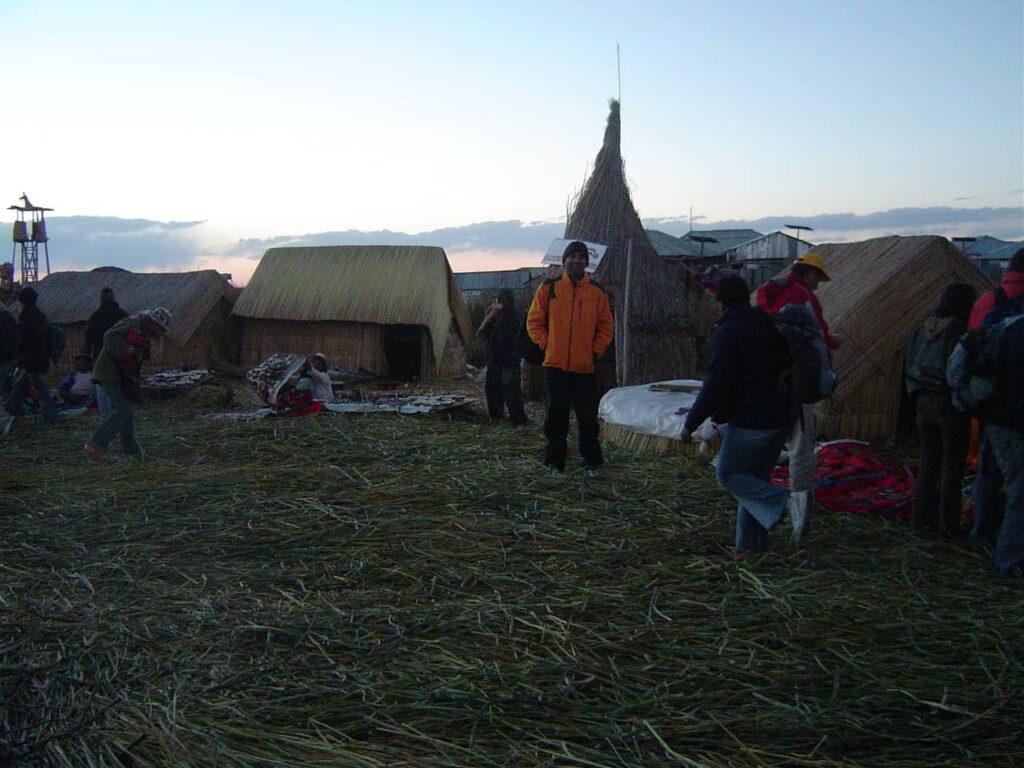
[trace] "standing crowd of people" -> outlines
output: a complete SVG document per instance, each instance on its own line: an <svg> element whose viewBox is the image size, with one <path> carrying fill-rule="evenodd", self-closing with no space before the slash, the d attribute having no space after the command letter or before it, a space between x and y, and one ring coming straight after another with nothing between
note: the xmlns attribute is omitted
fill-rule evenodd
<svg viewBox="0 0 1024 768"><path fill-rule="evenodd" d="M905 381L919 432L921 451L911 515L912 525L923 533L935 532L991 552L999 575L1019 574L1024 563L1024 325L1006 319L1024 315L1024 252L1022 248L1013 258L999 288L978 297L969 285L957 283L947 286L932 316L914 333L906 352ZM715 470L719 485L737 500L736 553L765 551L770 531L788 518L794 546L803 543L815 508L816 438L814 403L832 391L823 383L818 396L807 398L799 367L806 364L780 326L795 322L816 336L823 359L842 346L843 338L831 330L815 292L820 284L831 279L824 255L812 250L798 257L784 276L768 281L754 292L740 275L725 275L714 289L723 312L713 331L711 356L700 393L686 417L681 439L688 442L706 418L726 427ZM579 455L588 474L595 475L604 461L599 440L598 404L601 397L594 366L611 344L613 323L607 294L586 272L590 256L586 244L575 240L564 249L562 276L544 281L535 293L524 324L510 291L503 290L486 314L477 334L487 338L486 398L491 419L502 419L506 408L513 423L525 424L516 336L524 331L541 350L546 402L544 464L555 473L565 472L570 411L575 412L579 435ZM946 370L954 349L967 330L1006 321L995 356L994 393L981 425L980 464L973 490L973 521L969 536L962 526L963 486L971 418L955 406ZM784 450L788 450L789 488L772 483L771 474ZM821 370L834 378L829 363Z"/></svg>
<svg viewBox="0 0 1024 768"><path fill-rule="evenodd" d="M1019 574L1024 564L1024 247L1015 254L999 287L978 297L967 283L947 285L932 315L914 332L907 349L904 376L922 447L911 517L914 528L970 543L993 554L999 575ZM797 319L815 337L823 359L842 345L842 338L830 330L815 290L830 277L824 256L814 250L799 256L786 274L759 287L752 305L750 286L738 275L724 276L714 290L723 312L713 331L711 357L700 394L686 417L681 439L686 442L707 418L726 427L716 469L717 481L738 503L735 542L736 553L765 551L771 531L788 517L795 546L803 543L814 509L816 427L813 402L830 393L826 385L815 397L806 395L806 350L798 350L781 327ZM585 242L573 241L564 249L562 274L540 285L525 316L516 308L512 291L502 290L476 332L486 340L486 398L489 417L527 424L520 379L523 337L540 350L546 399L544 465L557 475L565 472L570 415L576 413L580 457L587 475L598 475L604 460L599 438L597 364L612 343L613 322L608 295L587 273L591 255ZM153 342L171 328L171 312L160 307L126 315L107 287L100 293L100 305L87 322L84 348L74 356L75 369L58 388L61 403L98 406L101 418L82 450L92 460L107 460L109 444L117 437L127 458L143 457L135 436L133 404L140 400L140 371ZM45 380L62 338L37 306L37 291L27 286L16 295L21 308L18 318L0 308L0 380L7 390L0 419L0 436L6 435L30 396L36 400L44 425L55 423L58 409ZM979 467L973 490L973 520L969 535L961 528L962 488L972 423L957 397L951 362L970 331L995 327L985 380L991 391L980 416ZM326 357L316 354L307 359L295 390L321 402L333 399ZM770 475L788 446L789 489L773 484Z"/></svg>
<svg viewBox="0 0 1024 768"><path fill-rule="evenodd" d="M151 343L170 329L172 318L168 309L160 307L129 315L119 307L111 289L105 287L100 294L100 304L87 321L84 348L73 356L74 370L59 382L57 400L53 397L47 378L51 364L62 352L63 332L52 325L37 305L38 293L27 285L16 294L21 310L16 320L8 310L0 310L0 383L4 384L3 408L0 412L0 436L6 436L11 430L16 418L25 415L29 399L38 407L44 425L51 426L57 422L58 406L98 407L101 419L82 450L92 460L108 460L107 446L116 436L120 436L122 450L127 458L142 458L143 452L135 439L133 404L139 402L141 366L148 357Z"/></svg>

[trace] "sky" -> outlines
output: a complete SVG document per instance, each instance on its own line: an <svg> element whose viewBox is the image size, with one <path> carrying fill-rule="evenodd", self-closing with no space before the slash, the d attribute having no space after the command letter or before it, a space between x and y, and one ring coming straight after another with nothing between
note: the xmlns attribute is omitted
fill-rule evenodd
<svg viewBox="0 0 1024 768"><path fill-rule="evenodd" d="M50 227L55 268L83 268L118 257L129 268L168 269L210 265L247 279L263 244L329 235L336 240L441 236L457 270L537 263L547 243L528 238L514 246L486 238L488 223L509 223L538 236L565 219L568 200L584 181L601 142L610 98L619 95L616 46L621 50L622 150L635 204L642 217L676 233L717 223L843 214L854 219L896 210L918 212L890 230L909 233L929 219L922 211L954 209L949 226L962 233L1024 238L1024 2L1020 0L757 1L511 2L264 2L257 0L158 3L0 0L0 23L7 32L0 54L8 110L0 131L6 151L0 201L15 205L23 191L79 234L64 252ZM125 241L111 253L85 249L96 224ZM838 237L857 239L855 228Z"/></svg>

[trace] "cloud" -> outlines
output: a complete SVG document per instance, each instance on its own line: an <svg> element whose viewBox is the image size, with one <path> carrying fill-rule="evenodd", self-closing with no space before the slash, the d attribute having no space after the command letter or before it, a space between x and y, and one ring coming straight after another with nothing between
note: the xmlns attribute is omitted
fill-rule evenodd
<svg viewBox="0 0 1024 768"><path fill-rule="evenodd" d="M76 216L48 218L52 271L89 269L107 264L137 271L173 271L211 268L232 273L237 283L245 284L264 252L270 247L350 244L355 245L434 245L445 249L456 271L505 269L538 264L551 241L564 235L564 223L555 221L524 222L516 219L481 222L416 233L350 230L240 239L228 238L204 221L164 222L150 220ZM980 208L931 207L927 208L900 208L866 214L840 213L774 216L751 220L700 221L700 229L752 229L767 233L797 222L814 228L804 236L814 243L855 241L883 235L935 234L949 237L989 235L1008 240L1024 240L1024 207ZM678 236L689 230L688 216L644 218L644 226Z"/></svg>
<svg viewBox="0 0 1024 768"><path fill-rule="evenodd" d="M147 270L172 269L195 258L199 244L193 233L204 222L163 222L140 219L122 219L114 217L50 217L47 221L52 269L57 271L90 269L97 266L111 265L138 271Z"/></svg>

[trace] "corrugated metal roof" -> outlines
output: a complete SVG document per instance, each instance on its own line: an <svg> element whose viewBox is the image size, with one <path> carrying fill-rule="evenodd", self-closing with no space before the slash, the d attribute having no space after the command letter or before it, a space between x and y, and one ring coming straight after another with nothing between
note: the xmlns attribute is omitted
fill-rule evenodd
<svg viewBox="0 0 1024 768"><path fill-rule="evenodd" d="M233 315L253 318L304 321L334 321L422 325L430 330L435 359L440 363L453 318L464 343L468 345L472 333L468 312L443 248L428 246L318 246L274 248L267 251L235 305Z"/></svg>
<svg viewBox="0 0 1024 768"><path fill-rule="evenodd" d="M1024 246L1024 242L1018 241L1007 241L984 234L970 241L963 241L953 240L953 244L960 249L967 255L973 258L1010 258L1017 249ZM1009 251L1009 256L996 254L1004 254Z"/></svg>
<svg viewBox="0 0 1024 768"><path fill-rule="evenodd" d="M99 304L99 292L106 287L111 287L120 306L130 314L159 306L167 308L172 314L173 322L168 336L176 343L188 343L213 307L222 298L233 303L239 291L214 270L179 273L135 273L119 269L101 268L87 272L57 272L46 277L35 286L39 296L38 305L52 323L61 324L85 322Z"/></svg>
<svg viewBox="0 0 1024 768"><path fill-rule="evenodd" d="M488 291L496 291L502 288L519 289L529 284L535 277L546 274L547 267L524 267L513 270L469 272L456 273L455 277L461 290Z"/></svg>
<svg viewBox="0 0 1024 768"><path fill-rule="evenodd" d="M720 255L731 248L761 237L763 233L750 229L718 229L716 230L693 230L682 236L682 240L693 243L696 247L695 255L700 254L700 243L691 241L692 236L714 237L717 243L705 243L703 253L704 257Z"/></svg>
<svg viewBox="0 0 1024 768"><path fill-rule="evenodd" d="M699 244L673 236L658 230L646 229L645 232L651 244L659 256L670 258L696 257L699 253Z"/></svg>

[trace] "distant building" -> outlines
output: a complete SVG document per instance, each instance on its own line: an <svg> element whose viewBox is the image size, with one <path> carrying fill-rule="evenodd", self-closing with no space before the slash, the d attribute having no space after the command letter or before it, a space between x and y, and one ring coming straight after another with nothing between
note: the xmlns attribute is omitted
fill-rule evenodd
<svg viewBox="0 0 1024 768"><path fill-rule="evenodd" d="M467 304L480 301L489 302L495 299L499 290L503 288L509 288L515 293L517 304L521 307L531 298L537 286L548 272L548 267L523 267L514 270L488 271L456 273L454 276L464 299Z"/></svg>
<svg viewBox="0 0 1024 768"><path fill-rule="evenodd" d="M693 230L679 238L657 230L645 230L649 240L657 253L674 268L670 272L673 281L685 291L696 292L703 290L695 276L706 268L724 263L726 259L726 252L730 249L761 237L761 233L748 229L724 229L720 230ZM695 238L710 238L703 241Z"/></svg>
<svg viewBox="0 0 1024 768"><path fill-rule="evenodd" d="M723 256L730 249L758 238L763 237L762 233L749 229L720 229L716 230L692 230L679 239L693 243L697 248L697 252L700 253L701 242L693 239L697 237L708 237L713 238L718 242L712 243L704 243L703 257Z"/></svg>
<svg viewBox="0 0 1024 768"><path fill-rule="evenodd" d="M798 239L781 231L777 231L729 248L723 253L727 262L741 265L743 275L752 289L760 285L791 264L799 256L811 250L813 243Z"/></svg>
<svg viewBox="0 0 1024 768"><path fill-rule="evenodd" d="M988 276L994 279L999 279L1008 267L1009 261L1017 250L1024 246L1024 241L1007 241L986 235L972 238L952 238L953 244L980 267Z"/></svg>
<svg viewBox="0 0 1024 768"><path fill-rule="evenodd" d="M694 258L699 254L700 244L689 241L685 241L681 238L673 236L658 230L645 229L645 234L658 255L664 258L676 260L686 258Z"/></svg>
<svg viewBox="0 0 1024 768"><path fill-rule="evenodd" d="M676 237L660 231L647 229L645 233L658 254L666 259L682 259L704 263L722 263L726 250L763 236L758 231L747 229L693 230L680 237ZM695 238L711 238L703 242Z"/></svg>

